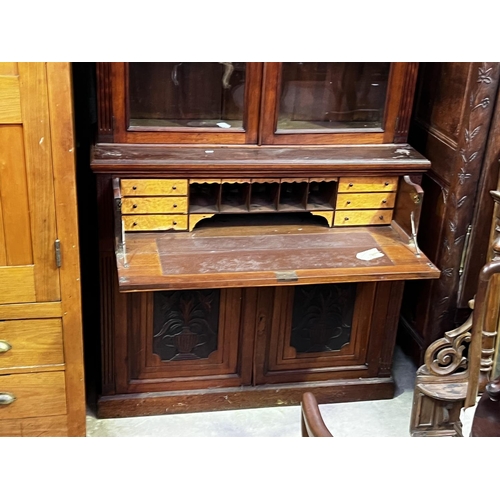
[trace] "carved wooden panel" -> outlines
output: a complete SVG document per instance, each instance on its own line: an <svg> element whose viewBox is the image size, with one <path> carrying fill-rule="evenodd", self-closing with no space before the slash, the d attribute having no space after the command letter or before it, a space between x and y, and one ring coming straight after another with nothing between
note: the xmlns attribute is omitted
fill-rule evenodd
<svg viewBox="0 0 500 500"><path fill-rule="evenodd" d="M219 310L220 290L193 290L169 292L158 292L154 294L153 333L153 352L161 357L161 361L174 361L206 358L217 349L218 319Z"/></svg>
<svg viewBox="0 0 500 500"><path fill-rule="evenodd" d="M500 65L496 63L423 63L415 114L409 142L432 161L432 169L424 177L422 186L426 195L423 203L419 237L419 246L441 271L441 279L428 283L409 283L405 289L402 313L403 317L402 326L417 361L421 362L424 349L433 341L455 326L464 277L464 249L469 228L473 220L477 201L476 196L483 177L483 160L499 81Z"/></svg>
<svg viewBox="0 0 500 500"><path fill-rule="evenodd" d="M376 283L359 283L357 284L337 284L282 287L275 288L273 300L269 297L259 314L259 319L256 326L255 383L281 383L299 381L327 380L339 378L352 378L367 377L379 370L376 360L369 368L366 363L369 338L375 298Z"/></svg>
<svg viewBox="0 0 500 500"><path fill-rule="evenodd" d="M294 295L291 336L290 345L300 353L338 351L350 341L353 316L354 302L356 291L356 284L335 284L329 285L297 286Z"/></svg>

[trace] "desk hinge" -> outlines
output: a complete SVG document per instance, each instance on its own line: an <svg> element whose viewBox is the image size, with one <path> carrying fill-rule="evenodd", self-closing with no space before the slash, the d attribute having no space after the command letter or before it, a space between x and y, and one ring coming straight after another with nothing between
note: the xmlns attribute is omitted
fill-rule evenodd
<svg viewBox="0 0 500 500"><path fill-rule="evenodd" d="M461 257L459 269L459 276L462 276L464 271L466 258L468 253L470 242L470 238L472 229L472 225L469 225L466 233L464 245Z"/></svg>
<svg viewBox="0 0 500 500"><path fill-rule="evenodd" d="M55 255L56 267L60 268L62 264L62 260L60 246L60 240L58 239L56 239L54 244L55 250Z"/></svg>

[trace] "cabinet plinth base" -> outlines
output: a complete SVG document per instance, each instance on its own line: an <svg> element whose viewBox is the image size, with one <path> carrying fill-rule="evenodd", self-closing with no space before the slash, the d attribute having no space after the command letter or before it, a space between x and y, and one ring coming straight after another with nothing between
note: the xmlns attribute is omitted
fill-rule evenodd
<svg viewBox="0 0 500 500"><path fill-rule="evenodd" d="M278 406L290 406L299 405L304 392L309 391L314 392L319 404L388 399L394 397L395 384L392 377L385 378L372 378L352 380L338 380L327 382L284 384L271 384L254 387L222 388L207 390L180 391L115 395L111 396L101 396L98 401L98 418L116 418L138 416L146 416L240 409L245 409Z"/></svg>

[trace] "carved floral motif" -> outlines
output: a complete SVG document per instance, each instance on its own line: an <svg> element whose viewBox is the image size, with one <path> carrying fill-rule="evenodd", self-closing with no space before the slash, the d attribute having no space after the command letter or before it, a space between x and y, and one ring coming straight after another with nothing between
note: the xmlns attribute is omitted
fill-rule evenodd
<svg viewBox="0 0 500 500"><path fill-rule="evenodd" d="M433 310L430 321L436 324L434 331L445 330L449 327L453 318L449 317L450 311L454 311L453 302L457 297L460 284L459 266L468 226L471 222L475 187L479 176L485 142L491 111L491 103L496 87L492 83L498 81L498 66L490 63L479 63L476 70L476 78L471 82L470 89L469 104L465 123L459 136L458 152L462 164L448 189L443 188L443 196L444 202L447 207L447 222L444 227L442 245L444 250L439 257L438 267L442 270L442 276L436 284L438 297L443 297Z"/></svg>

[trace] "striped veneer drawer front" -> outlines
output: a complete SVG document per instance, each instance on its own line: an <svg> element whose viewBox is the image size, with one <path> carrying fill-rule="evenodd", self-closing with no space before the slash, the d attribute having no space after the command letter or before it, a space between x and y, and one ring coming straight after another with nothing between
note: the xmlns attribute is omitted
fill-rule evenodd
<svg viewBox="0 0 500 500"><path fill-rule="evenodd" d="M398 177L380 176L382 177L341 177L339 180L338 193L357 192L387 192L396 191L398 186Z"/></svg>
<svg viewBox="0 0 500 500"><path fill-rule="evenodd" d="M188 181L185 179L121 179L121 196L180 196L187 195L188 189Z"/></svg>
<svg viewBox="0 0 500 500"><path fill-rule="evenodd" d="M187 213L188 205L188 197L175 197L138 197L122 198L122 214L160 214L183 213Z"/></svg>
<svg viewBox="0 0 500 500"><path fill-rule="evenodd" d="M335 212L334 226L346 226L369 225L390 224L392 218L393 210L340 210Z"/></svg>
<svg viewBox="0 0 500 500"><path fill-rule="evenodd" d="M396 197L396 193L350 193L348 194L338 194L336 202L336 209L339 210L368 209L377 209L394 208Z"/></svg>
<svg viewBox="0 0 500 500"><path fill-rule="evenodd" d="M188 215L166 214L161 215L127 215L123 217L125 231L144 231L167 230L171 229L180 230L187 230L188 224Z"/></svg>

